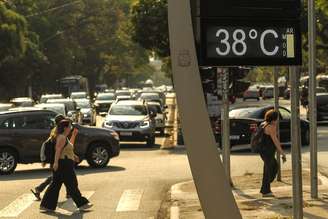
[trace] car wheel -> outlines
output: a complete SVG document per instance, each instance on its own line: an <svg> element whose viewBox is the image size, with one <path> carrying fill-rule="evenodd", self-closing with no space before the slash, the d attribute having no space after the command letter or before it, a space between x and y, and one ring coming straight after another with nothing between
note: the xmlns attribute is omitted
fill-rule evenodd
<svg viewBox="0 0 328 219"><path fill-rule="evenodd" d="M310 136L309 129L307 129L303 135L302 133L302 140L301 138L302 146L308 146L310 142Z"/></svg>
<svg viewBox="0 0 328 219"><path fill-rule="evenodd" d="M153 136L149 138L146 142L146 143L148 147L152 147L155 143L155 136Z"/></svg>
<svg viewBox="0 0 328 219"><path fill-rule="evenodd" d="M13 173L17 165L18 159L17 160L17 155L13 150L9 149L0 149L0 175L5 175Z"/></svg>
<svg viewBox="0 0 328 219"><path fill-rule="evenodd" d="M87 157L87 161L90 166L96 168L102 168L106 166L110 160L110 149L106 146L102 145L102 143L94 143L89 149L86 156Z"/></svg>

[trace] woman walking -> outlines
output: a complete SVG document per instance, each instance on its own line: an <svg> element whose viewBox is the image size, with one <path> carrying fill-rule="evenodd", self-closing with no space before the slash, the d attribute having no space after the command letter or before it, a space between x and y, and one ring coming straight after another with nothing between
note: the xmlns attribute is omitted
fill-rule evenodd
<svg viewBox="0 0 328 219"><path fill-rule="evenodd" d="M264 129L263 137L262 142L263 147L260 155L264 163L264 167L263 174L261 192L264 197L273 197L270 185L275 178L278 170L278 166L277 161L275 158L275 153L277 149L282 156L283 162L286 162L286 156L282 148L279 140L277 137L277 124L279 113L274 110L269 110L265 115L265 122L261 125Z"/></svg>
<svg viewBox="0 0 328 219"><path fill-rule="evenodd" d="M73 144L74 146L75 139L78 133L78 130L72 127L71 121L67 120L62 120L57 127L56 146L55 158L53 166L53 180L52 182L46 191L44 196L41 202L40 209L42 211L54 211L56 208L58 200L59 192L62 185L64 183L72 198L79 210L84 210L93 207L86 198L82 196L78 188L78 184L77 179L74 168L74 161L75 157ZM72 134L70 139L67 138L70 134L72 130Z"/></svg>

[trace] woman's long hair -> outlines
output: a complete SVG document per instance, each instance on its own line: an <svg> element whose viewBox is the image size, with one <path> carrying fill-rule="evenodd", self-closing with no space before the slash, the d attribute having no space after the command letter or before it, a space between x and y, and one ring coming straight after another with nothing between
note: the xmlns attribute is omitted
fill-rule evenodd
<svg viewBox="0 0 328 219"><path fill-rule="evenodd" d="M276 110L272 109L273 110L269 110L268 113L267 111L264 118L267 123L271 123L272 121L276 121L278 118L279 114Z"/></svg>

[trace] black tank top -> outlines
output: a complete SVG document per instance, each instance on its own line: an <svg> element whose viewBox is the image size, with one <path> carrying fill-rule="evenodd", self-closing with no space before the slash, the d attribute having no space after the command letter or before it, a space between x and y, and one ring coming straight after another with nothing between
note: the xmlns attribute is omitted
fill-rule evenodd
<svg viewBox="0 0 328 219"><path fill-rule="evenodd" d="M272 139L270 135L268 135L265 133L263 133L263 140L262 138L263 144L263 150L264 154L270 156L274 156L276 151L276 148Z"/></svg>

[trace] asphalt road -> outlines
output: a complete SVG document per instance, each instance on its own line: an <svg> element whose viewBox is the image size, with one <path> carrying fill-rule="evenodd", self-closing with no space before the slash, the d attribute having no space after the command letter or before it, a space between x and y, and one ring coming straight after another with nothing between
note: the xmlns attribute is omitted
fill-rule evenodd
<svg viewBox="0 0 328 219"><path fill-rule="evenodd" d="M179 146L172 150L160 150L160 145L166 140L162 137L158 137L156 141L156 146L152 148L148 148L143 144L122 144L122 148L120 156L111 160L109 167L102 169L91 169L87 166L86 162L82 162L80 166L76 171L78 176L80 190L94 205L91 211L84 213L78 213L71 200L66 200L65 195L65 189L61 189L60 199L56 213L47 215L39 213L39 202L34 201L33 197L30 193L29 190L38 184L50 174L49 170L41 168L39 164L23 165L19 165L15 174L7 176L0 176L0 218L78 218L153 219L157 218L157 214L166 193L172 184L188 180L192 178L184 146ZM249 151L239 151L231 153L231 172L232 176L239 176L249 173L262 173L262 162L258 155L250 153ZM321 172L328 174L328 140L328 126L319 126L318 131L319 155L319 164ZM260 105L264 105L271 104L273 100L261 101L259 102L250 100L245 102L238 100L234 106L251 105L255 104ZM303 168L309 168L309 147L303 147L302 153ZM282 166L283 169L291 169L291 157L288 151L287 163ZM282 105L289 108L288 101L281 101ZM290 147L285 150L290 151Z"/></svg>

